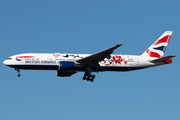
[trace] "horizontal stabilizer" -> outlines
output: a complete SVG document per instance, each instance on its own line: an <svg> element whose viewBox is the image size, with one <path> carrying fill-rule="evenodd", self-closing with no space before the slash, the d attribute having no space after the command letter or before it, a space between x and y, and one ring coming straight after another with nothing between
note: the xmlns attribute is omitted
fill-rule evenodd
<svg viewBox="0 0 180 120"><path fill-rule="evenodd" d="M172 58L177 56L175 55L171 55L169 56L164 57L157 59L150 61L152 62L159 62Z"/></svg>

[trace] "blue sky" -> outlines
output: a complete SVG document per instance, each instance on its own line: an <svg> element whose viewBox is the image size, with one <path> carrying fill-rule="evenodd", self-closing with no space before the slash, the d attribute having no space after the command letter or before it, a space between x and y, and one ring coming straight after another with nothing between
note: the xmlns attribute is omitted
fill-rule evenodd
<svg viewBox="0 0 180 120"><path fill-rule="evenodd" d="M1 70L0 83L0 120L50 120L85 120L108 120L112 119L131 120L179 120L180 118L180 91L179 56L173 59L173 64L141 70L129 72L112 72L96 73L96 78L93 83L81 80L84 73L75 74L71 77L63 78L56 76L56 71L41 71L21 70L22 77L18 78L15 70L6 66L2 62L9 56L21 53L95 53L119 43L124 44L113 52L116 54L121 54L140 55L163 33L168 30L174 31L167 49L165 55L179 55L180 33L179 15L180 9L178 0L166 1L168 0L157 0L145 1L141 0L135 1L121 1L93 0L89 1L77 0L78 1L70 0L66 1L56 0L46 1L48 0L33 0L29 1L19 0L1 0L0 5L0 46L1 62L0 66Z"/></svg>

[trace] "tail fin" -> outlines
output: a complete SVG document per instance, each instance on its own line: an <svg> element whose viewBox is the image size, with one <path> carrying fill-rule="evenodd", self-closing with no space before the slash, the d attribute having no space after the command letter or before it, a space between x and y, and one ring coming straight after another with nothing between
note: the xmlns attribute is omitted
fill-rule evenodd
<svg viewBox="0 0 180 120"><path fill-rule="evenodd" d="M153 57L162 58L164 54L166 48L169 42L170 38L172 34L172 31L167 31L165 32L151 45L141 56Z"/></svg>

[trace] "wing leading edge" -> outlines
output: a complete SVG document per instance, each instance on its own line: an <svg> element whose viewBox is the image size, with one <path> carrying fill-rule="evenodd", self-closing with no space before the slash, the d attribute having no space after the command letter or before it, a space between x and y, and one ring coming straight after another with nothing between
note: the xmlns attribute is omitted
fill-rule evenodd
<svg viewBox="0 0 180 120"><path fill-rule="evenodd" d="M91 55L81 59L77 60L76 62L87 64L85 63L98 63L100 61L104 60L105 58L109 58L107 57L111 55L110 54L114 52L114 50L121 46L123 44L118 44L114 46L104 50Z"/></svg>

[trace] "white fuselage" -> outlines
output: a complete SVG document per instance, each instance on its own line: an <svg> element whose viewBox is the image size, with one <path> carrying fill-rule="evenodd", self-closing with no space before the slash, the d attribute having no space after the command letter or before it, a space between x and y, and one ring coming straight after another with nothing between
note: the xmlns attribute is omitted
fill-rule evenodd
<svg viewBox="0 0 180 120"><path fill-rule="evenodd" d="M20 54L9 57L8 59L4 61L4 64L11 67L21 69L43 70L61 70L60 66L60 62L63 61L70 61L74 62L78 60L79 59L89 56L91 54L64 54L56 53L52 54L38 53L26 53L24 54ZM93 72L110 71L128 71L133 70L146 68L161 65L166 63L162 62L159 62L155 63L149 62L153 60L158 58L148 57L139 56L131 55L111 55L111 58L109 59L105 58L103 61L99 62L100 68L96 69L92 67ZM71 70L66 70L69 71L77 71L77 72L86 70L86 68L80 67L75 67L75 68Z"/></svg>

